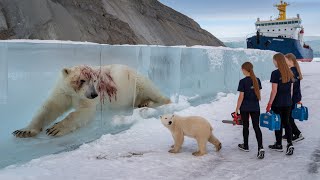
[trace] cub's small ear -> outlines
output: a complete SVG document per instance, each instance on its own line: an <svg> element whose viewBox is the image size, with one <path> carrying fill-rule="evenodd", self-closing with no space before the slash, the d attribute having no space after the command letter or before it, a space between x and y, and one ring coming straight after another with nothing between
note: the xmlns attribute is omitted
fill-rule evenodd
<svg viewBox="0 0 320 180"><path fill-rule="evenodd" d="M172 115L172 119L174 116L175 115Z"/></svg>
<svg viewBox="0 0 320 180"><path fill-rule="evenodd" d="M71 70L68 68L63 68L62 72L64 76L66 76L70 74Z"/></svg>

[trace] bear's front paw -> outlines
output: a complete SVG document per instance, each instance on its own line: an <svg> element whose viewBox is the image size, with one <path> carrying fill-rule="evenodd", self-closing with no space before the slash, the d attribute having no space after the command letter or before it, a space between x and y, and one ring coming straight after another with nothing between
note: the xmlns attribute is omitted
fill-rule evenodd
<svg viewBox="0 0 320 180"><path fill-rule="evenodd" d="M33 137L37 135L42 129L38 130L34 129L20 129L22 130L17 130L12 133L15 137L20 138L24 138Z"/></svg>
<svg viewBox="0 0 320 180"><path fill-rule="evenodd" d="M174 153L178 153L180 151L173 149L171 149L167 152Z"/></svg>
<svg viewBox="0 0 320 180"><path fill-rule="evenodd" d="M207 153L203 153L199 151L195 151L197 152L193 152L192 155L197 156L202 156L206 154Z"/></svg>
<svg viewBox="0 0 320 180"><path fill-rule="evenodd" d="M55 123L52 127L47 129L46 132L47 135L50 136L54 136L56 137L61 136L71 131L69 130L64 126L63 127L63 123L61 122L57 122L59 123Z"/></svg>

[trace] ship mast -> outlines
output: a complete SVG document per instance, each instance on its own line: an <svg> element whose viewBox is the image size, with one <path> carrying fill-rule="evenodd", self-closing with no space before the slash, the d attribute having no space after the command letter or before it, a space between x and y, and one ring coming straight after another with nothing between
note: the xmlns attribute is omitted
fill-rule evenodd
<svg viewBox="0 0 320 180"><path fill-rule="evenodd" d="M286 8L289 4L285 2L284 2L281 0L280 3L280 4L273 5L279 10L279 18L278 16L277 20L286 20Z"/></svg>

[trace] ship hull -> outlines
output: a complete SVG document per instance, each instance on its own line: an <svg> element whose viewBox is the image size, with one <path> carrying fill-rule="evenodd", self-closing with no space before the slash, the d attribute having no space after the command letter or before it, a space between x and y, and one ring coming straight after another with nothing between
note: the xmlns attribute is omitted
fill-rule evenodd
<svg viewBox="0 0 320 180"><path fill-rule="evenodd" d="M303 47L298 40L294 39L277 37L273 37L259 36L259 38L256 37L258 36L253 36L249 38L247 38L247 48L249 49L253 49L270 50L283 53L283 54L292 53L296 56L297 60L304 62L311 62L313 59L313 51L311 48Z"/></svg>

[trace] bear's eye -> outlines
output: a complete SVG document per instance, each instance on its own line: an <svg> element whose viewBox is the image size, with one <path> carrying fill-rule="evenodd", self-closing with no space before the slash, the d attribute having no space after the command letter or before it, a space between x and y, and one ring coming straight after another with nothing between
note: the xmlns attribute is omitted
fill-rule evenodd
<svg viewBox="0 0 320 180"><path fill-rule="evenodd" d="M169 121L168 124L171 125L172 123L172 121Z"/></svg>
<svg viewBox="0 0 320 180"><path fill-rule="evenodd" d="M96 80L93 81L96 82Z"/></svg>
<svg viewBox="0 0 320 180"><path fill-rule="evenodd" d="M167 119L166 117L165 119Z"/></svg>
<svg viewBox="0 0 320 180"><path fill-rule="evenodd" d="M81 85L82 84L85 83L85 80L80 80Z"/></svg>

